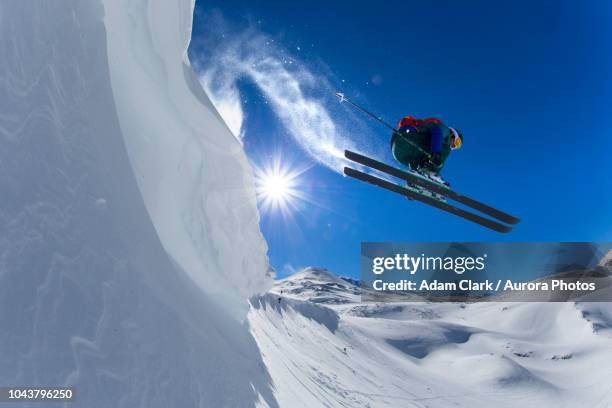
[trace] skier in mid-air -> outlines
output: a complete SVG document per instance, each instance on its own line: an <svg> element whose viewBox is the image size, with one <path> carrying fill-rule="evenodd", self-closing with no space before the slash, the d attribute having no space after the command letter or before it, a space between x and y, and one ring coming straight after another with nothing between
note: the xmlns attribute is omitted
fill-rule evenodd
<svg viewBox="0 0 612 408"><path fill-rule="evenodd" d="M392 131L391 148L394 158L399 162L409 167L408 171L397 168L362 154L348 150L344 150L344 157L352 162L362 165L368 169L384 173L389 176L404 180L402 185L377 176L368 171L364 171L345 166L343 172L347 176L366 182L455 215L498 232L507 233L513 228L507 224L513 225L519 223L520 219L455 191L450 188L450 184L441 178L439 174L451 151L461 148L464 139L459 131L444 124L441 120L433 118L425 119L416 119L410 116L403 117L396 128L368 110L352 101L342 93L336 92L341 102L345 102ZM447 200L452 200L488 216L489 218L448 203Z"/></svg>
<svg viewBox="0 0 612 408"><path fill-rule="evenodd" d="M447 126L440 120L435 118L417 119L411 116L405 116L399 121L397 129L392 134L391 147L394 158L399 162L415 170L432 172L438 175L451 151L458 149L462 146L463 138L462 134L455 129Z"/></svg>

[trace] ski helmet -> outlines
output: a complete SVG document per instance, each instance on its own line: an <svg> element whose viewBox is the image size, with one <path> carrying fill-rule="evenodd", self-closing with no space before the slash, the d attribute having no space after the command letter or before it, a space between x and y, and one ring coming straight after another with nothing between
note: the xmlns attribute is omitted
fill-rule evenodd
<svg viewBox="0 0 612 408"><path fill-rule="evenodd" d="M457 130L453 128L450 128L451 134L451 138L450 142L451 148L452 150L456 150L461 148L463 141L463 135Z"/></svg>

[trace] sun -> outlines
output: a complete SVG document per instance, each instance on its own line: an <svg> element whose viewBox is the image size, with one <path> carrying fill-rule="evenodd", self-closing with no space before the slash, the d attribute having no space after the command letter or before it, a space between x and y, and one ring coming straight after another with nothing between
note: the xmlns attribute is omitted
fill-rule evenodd
<svg viewBox="0 0 612 408"><path fill-rule="evenodd" d="M290 216L292 212L296 211L300 202L304 200L305 196L300 185L300 176L307 168L297 169L286 163L282 163L280 156L276 156L266 167L255 167L256 192L260 207L263 213L280 213L284 216Z"/></svg>
<svg viewBox="0 0 612 408"><path fill-rule="evenodd" d="M291 198L294 181L286 174L268 174L261 178L261 194L270 199L276 201L286 201Z"/></svg>

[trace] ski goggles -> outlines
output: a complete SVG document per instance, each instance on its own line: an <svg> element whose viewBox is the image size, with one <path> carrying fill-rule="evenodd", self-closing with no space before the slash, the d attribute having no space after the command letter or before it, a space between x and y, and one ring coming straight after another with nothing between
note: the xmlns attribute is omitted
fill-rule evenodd
<svg viewBox="0 0 612 408"><path fill-rule="evenodd" d="M454 129L450 129L452 130L452 135L450 143L450 146L452 150L456 150L462 147L462 139L458 132Z"/></svg>

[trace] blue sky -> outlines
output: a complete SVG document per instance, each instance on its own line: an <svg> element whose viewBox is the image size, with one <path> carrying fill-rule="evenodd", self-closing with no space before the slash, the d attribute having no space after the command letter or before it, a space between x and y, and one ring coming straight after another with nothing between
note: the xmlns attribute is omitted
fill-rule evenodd
<svg viewBox="0 0 612 408"><path fill-rule="evenodd" d="M255 166L265 167L275 158L294 168L309 168L296 179L296 187L305 200L297 200L288 216L272 211L262 213L261 228L268 241L270 259L280 276L307 265L322 266L342 275L358 276L360 242L365 241L612 241L611 129L612 73L612 34L609 24L612 8L609 2L548 1L499 3L486 1L310 2L197 1L190 57L199 73L216 71L219 79L226 70L233 71L230 88L217 88L218 102L230 93L235 93L229 112L238 113L246 153ZM383 151L388 147L389 132L339 107L333 95L334 88L342 91L394 123L403 115L436 116L465 133L465 147L451 155L442 173L455 189L520 217L522 221L511 234L502 235L341 175L316 149L318 133L356 146L362 151ZM246 74L237 66L278 59L283 70L273 65ZM261 40L227 58L227 43L246 43L256 37ZM303 121L303 115L315 106L321 121ZM294 81L305 101L297 100L287 87ZM278 72L289 76L279 84Z"/></svg>

